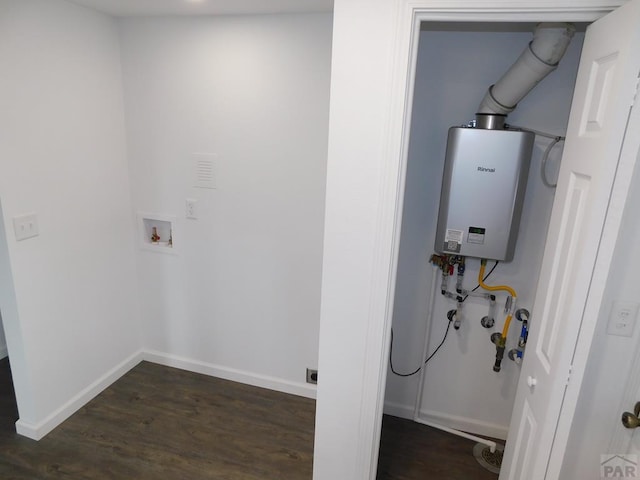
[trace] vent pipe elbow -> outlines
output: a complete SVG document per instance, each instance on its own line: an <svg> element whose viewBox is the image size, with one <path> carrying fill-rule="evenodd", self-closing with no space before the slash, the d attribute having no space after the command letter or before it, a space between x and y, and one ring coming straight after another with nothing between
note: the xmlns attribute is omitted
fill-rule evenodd
<svg viewBox="0 0 640 480"><path fill-rule="evenodd" d="M540 23L536 28L533 39L517 60L503 76L493 85L489 88L480 105L477 113L487 115L507 115L515 109L519 101L523 98L544 78L555 69L563 56L575 32L575 28L572 24L562 23Z"/></svg>

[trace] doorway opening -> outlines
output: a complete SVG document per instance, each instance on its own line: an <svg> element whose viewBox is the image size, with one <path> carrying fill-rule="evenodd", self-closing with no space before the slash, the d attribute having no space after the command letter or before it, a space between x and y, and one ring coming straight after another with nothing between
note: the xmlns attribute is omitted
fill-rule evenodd
<svg viewBox="0 0 640 480"><path fill-rule="evenodd" d="M18 419L18 411L13 379L8 351L8 334L10 317L7 313L10 309L9 302L15 301L11 298L13 290L13 281L10 267L3 211L0 202L0 440L4 435L15 435L15 424Z"/></svg>
<svg viewBox="0 0 640 480"><path fill-rule="evenodd" d="M18 419L18 413L17 404L9 360L7 355L0 360L0 443L4 437L15 437L15 424Z"/></svg>
<svg viewBox="0 0 640 480"><path fill-rule="evenodd" d="M491 336L502 330L504 319L503 311L508 295L498 292L493 313L486 298L472 296L464 301L464 315L454 327L451 312L459 308L456 298L441 294L442 268L430 262L434 249L448 132L450 127L467 125L473 118L484 94L514 62L531 40L536 22L421 22L420 27L415 76L393 315L391 357L393 364L387 375L383 428L378 475L379 479L414 474L418 479L436 473L442 478L497 478L497 474L485 470L473 457L475 441L450 432L462 432L502 444L507 438L520 370L518 356L511 360L506 353L499 373L493 370L496 352ZM555 191L546 184L555 182L562 152L562 142L552 146L553 138L536 135L513 261L488 262L488 284L511 285L518 291L518 307L532 310ZM545 132L552 136L564 136L567 127L586 23L575 23L576 32L559 66L524 98L506 120L510 125ZM441 451L432 452L434 461L425 462L426 454L417 456L390 454L389 448L398 448L406 453L412 450L403 445L403 431L408 445L420 444L419 437L438 436ZM465 262L464 289L471 290L476 287L481 260L469 257ZM522 324L515 321L508 336L506 351L517 349ZM459 451L460 455L446 459L451 450ZM490 326L485 317L495 317ZM387 441L392 434L397 441Z"/></svg>

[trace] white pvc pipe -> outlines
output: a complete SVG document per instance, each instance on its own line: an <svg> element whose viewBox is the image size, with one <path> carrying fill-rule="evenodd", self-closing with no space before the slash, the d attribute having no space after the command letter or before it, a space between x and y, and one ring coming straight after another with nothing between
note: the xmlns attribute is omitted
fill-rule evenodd
<svg viewBox="0 0 640 480"><path fill-rule="evenodd" d="M491 453L494 453L496 449L496 442L432 422L426 421L420 418L420 408L422 403L426 365L420 370L419 382L414 409L413 421L434 428L487 445L490 449ZM435 264L432 268L432 277L429 295L428 310L426 317L427 321L422 359L426 359L428 354L429 340L432 328L435 305L435 298L439 274L440 270Z"/></svg>
<svg viewBox="0 0 640 480"><path fill-rule="evenodd" d="M489 440L464 432L435 423L434 423L420 419L415 419L414 422L422 424L434 428L456 435L460 437L466 438L488 446L491 453L495 453L496 447L497 446L496 442Z"/></svg>
<svg viewBox="0 0 640 480"><path fill-rule="evenodd" d="M575 28L572 24L542 23L536 27L533 39L517 60L503 76L493 85L489 88L480 105L477 113L506 115L515 109L519 101L523 98L545 77L555 69L566 50L575 32Z"/></svg>
<svg viewBox="0 0 640 480"><path fill-rule="evenodd" d="M440 269L436 265L432 265L432 277L428 303L427 308L428 309L426 317L427 323L425 330L424 346L421 358L423 362L427 358L428 352L429 340L433 322L435 299L436 290L437 286ZM420 371L418 388L416 398L413 417L414 421L418 421L420 408L422 402L426 365L423 365Z"/></svg>

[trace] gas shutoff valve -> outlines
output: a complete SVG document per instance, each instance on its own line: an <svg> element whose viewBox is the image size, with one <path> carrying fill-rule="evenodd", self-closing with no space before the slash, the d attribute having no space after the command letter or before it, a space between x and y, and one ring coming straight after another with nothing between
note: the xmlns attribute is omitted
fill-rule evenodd
<svg viewBox="0 0 640 480"><path fill-rule="evenodd" d="M522 323L522 325L517 348L511 349L508 353L508 357L517 364L521 363L528 338L529 324L530 312L526 309L522 308L517 310L515 314L516 319Z"/></svg>

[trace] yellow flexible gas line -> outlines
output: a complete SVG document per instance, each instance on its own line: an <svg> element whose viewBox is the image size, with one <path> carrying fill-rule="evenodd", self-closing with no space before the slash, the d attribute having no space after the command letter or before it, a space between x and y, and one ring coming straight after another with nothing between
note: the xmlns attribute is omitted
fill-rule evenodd
<svg viewBox="0 0 640 480"><path fill-rule="evenodd" d="M511 287L506 285L492 286L486 285L484 282L484 278L486 263L486 259L482 259L478 279L478 284L484 289L490 291L506 291L512 296L512 302L508 314L505 320L504 326L500 337L496 342L496 352L495 363L493 367L494 372L499 372L501 369L501 364L504 355L508 333L517 298L517 292Z"/></svg>
<svg viewBox="0 0 640 480"><path fill-rule="evenodd" d="M505 291L509 293L515 300L517 298L517 294L515 290L511 287L506 285L494 286L490 286L485 284L483 278L484 280L484 275L486 264L486 259L481 259L481 265L478 278L478 282L481 287L486 290L491 291Z"/></svg>
<svg viewBox="0 0 640 480"><path fill-rule="evenodd" d="M486 264L486 260L482 258L479 272L478 281L479 285L484 289L490 291L505 291L509 293L513 298L512 305L516 306L515 305L517 297L516 291L511 287L507 285L491 286L484 283L484 277ZM502 333L502 339L506 340L508 332L512 318L512 314L510 312L505 321Z"/></svg>
<svg viewBox="0 0 640 480"><path fill-rule="evenodd" d="M510 314L506 317L505 322L503 328L502 335L502 339L504 339L506 340L508 332L512 318L512 315Z"/></svg>

